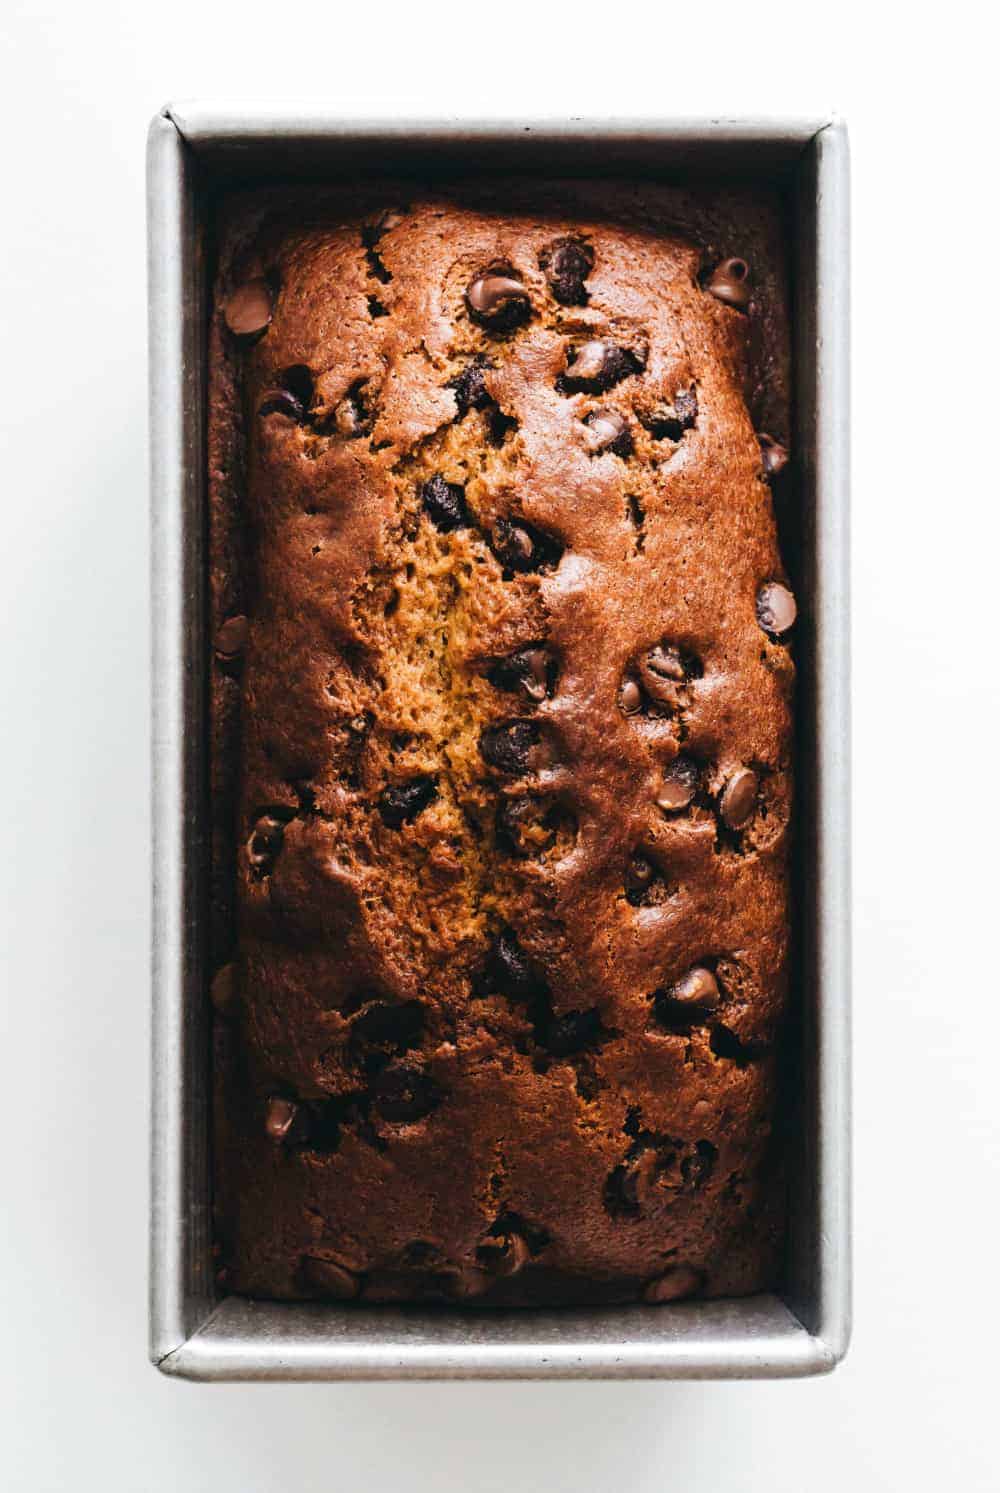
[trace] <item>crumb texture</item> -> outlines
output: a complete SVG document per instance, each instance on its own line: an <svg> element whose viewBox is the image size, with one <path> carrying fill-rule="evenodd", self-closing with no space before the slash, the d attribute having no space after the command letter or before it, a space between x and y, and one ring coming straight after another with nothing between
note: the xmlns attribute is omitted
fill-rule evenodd
<svg viewBox="0 0 1000 1493"><path fill-rule="evenodd" d="M220 1286L249 1295L512 1305L738 1294L772 1285L779 1264L783 1214L776 1120L788 942L787 881L794 603L778 550L773 497L788 467L786 302L778 204L759 195L565 184L542 193L457 186L444 198L382 188L377 196L279 190L223 204L212 326L210 420L217 1221Z"/></svg>

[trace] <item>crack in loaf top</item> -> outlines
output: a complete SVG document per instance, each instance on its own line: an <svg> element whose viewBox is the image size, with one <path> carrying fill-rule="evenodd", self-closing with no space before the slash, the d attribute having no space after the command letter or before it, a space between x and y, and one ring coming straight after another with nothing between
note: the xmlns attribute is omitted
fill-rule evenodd
<svg viewBox="0 0 1000 1493"><path fill-rule="evenodd" d="M217 700L240 698L239 723L219 749L240 761L233 812L239 935L225 981L232 1034L221 1120L220 1178L234 1285L271 1294L444 1295L502 1300L714 1294L761 1284L772 1272L778 1234L770 1128L775 1088L774 1043L785 991L792 600L778 553L771 494L787 462L787 333L778 205L754 195L568 183L548 190L461 186L444 198L384 187L369 196L296 190L234 201L223 212L210 405Z"/></svg>

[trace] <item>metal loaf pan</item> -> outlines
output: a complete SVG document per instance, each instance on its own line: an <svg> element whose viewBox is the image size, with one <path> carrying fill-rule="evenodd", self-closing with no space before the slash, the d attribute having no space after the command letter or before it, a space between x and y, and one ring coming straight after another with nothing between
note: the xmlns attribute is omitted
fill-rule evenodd
<svg viewBox="0 0 1000 1493"><path fill-rule="evenodd" d="M848 290L848 152L844 125L831 120L508 123L350 122L321 110L233 109L196 104L166 107L151 123L148 147L149 292L154 644L154 778L153 1067L150 1357L166 1373L197 1379L780 1377L824 1372L843 1357L849 1332L849 1105ZM258 1302L216 1296L212 1269L208 1007L206 985L205 477L204 414L208 223L213 186L304 176L441 175L468 171L663 177L752 174L786 184L795 252L796 440L803 496L789 561L800 600L796 886L797 1112L789 1262L781 1294L673 1306L488 1314Z"/></svg>

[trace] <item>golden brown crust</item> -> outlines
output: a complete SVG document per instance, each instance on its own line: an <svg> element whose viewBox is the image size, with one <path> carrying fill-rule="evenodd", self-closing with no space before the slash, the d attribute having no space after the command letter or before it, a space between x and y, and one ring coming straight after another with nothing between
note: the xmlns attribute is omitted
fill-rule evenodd
<svg viewBox="0 0 1000 1493"><path fill-rule="evenodd" d="M211 349L210 462L212 510L218 964L231 956L233 844L239 934L220 1019L219 1198L228 1284L250 1295L447 1299L487 1304L740 1293L772 1283L782 1227L774 1180L775 1047L786 993L791 664L787 642L762 630L758 590L784 578L756 426L787 445L787 333L779 208L760 196L573 184L543 191L455 187L447 197L288 192L235 201L224 210ZM748 299L732 255L750 265Z"/></svg>

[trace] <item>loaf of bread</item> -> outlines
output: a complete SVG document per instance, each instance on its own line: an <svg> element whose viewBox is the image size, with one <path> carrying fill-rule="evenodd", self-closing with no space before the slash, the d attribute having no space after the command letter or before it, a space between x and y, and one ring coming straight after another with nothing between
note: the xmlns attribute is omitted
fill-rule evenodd
<svg viewBox="0 0 1000 1493"><path fill-rule="evenodd" d="M291 189L233 199L220 210L209 419L212 641L217 1230L222 1288L261 1297L444 1301L489 1306L731 1295L771 1287L780 1271L783 1224L779 1045L786 1002L793 600L778 550L773 493L788 447L788 325L780 202L760 193L563 182L544 187L464 183L442 192Z"/></svg>

